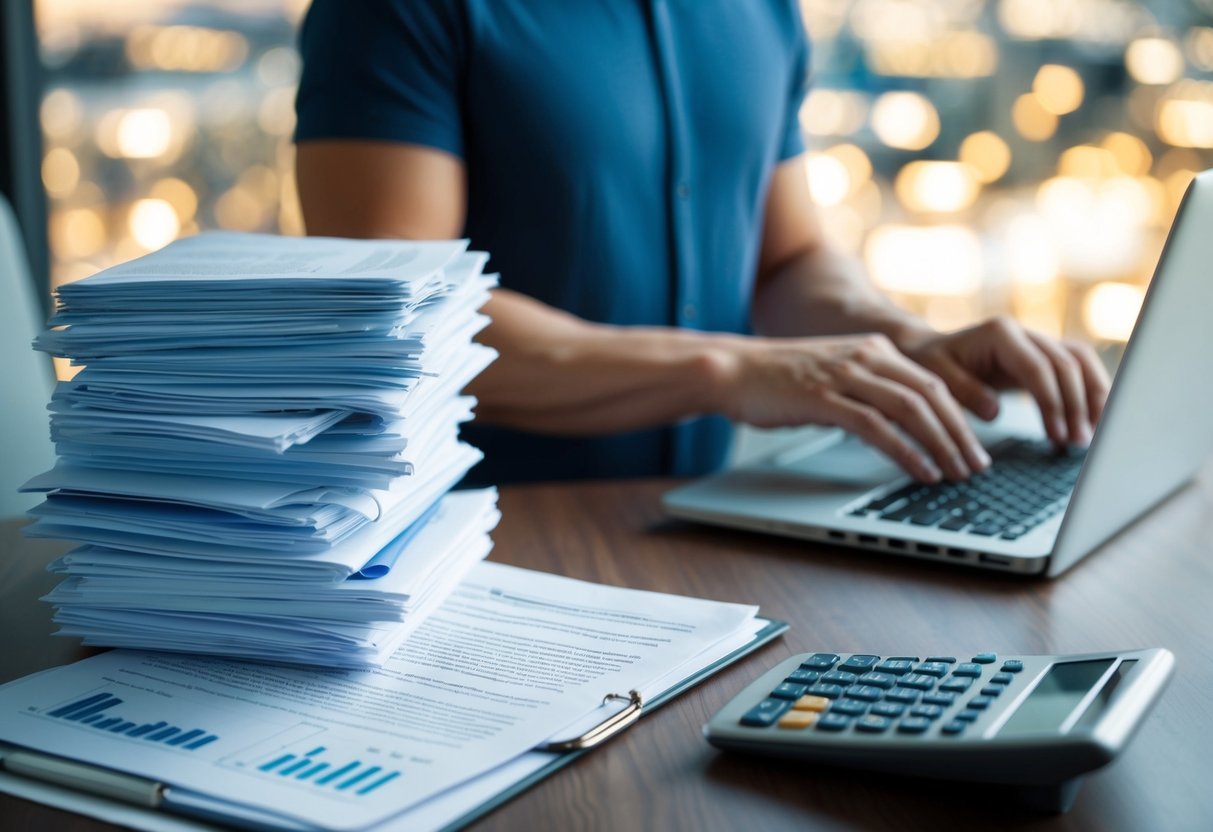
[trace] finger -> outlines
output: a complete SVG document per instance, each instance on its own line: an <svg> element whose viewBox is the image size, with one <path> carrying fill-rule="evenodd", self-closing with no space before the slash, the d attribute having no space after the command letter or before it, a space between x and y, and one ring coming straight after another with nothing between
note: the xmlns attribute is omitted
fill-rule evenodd
<svg viewBox="0 0 1213 832"><path fill-rule="evenodd" d="M885 417L898 425L925 449L945 475L952 480L966 479L971 473L960 450L924 397L911 388L876 374L857 364L847 364L840 384L840 390L851 398L875 408Z"/></svg>
<svg viewBox="0 0 1213 832"><path fill-rule="evenodd" d="M1073 355L1058 343L1038 333L1027 331L1028 337L1045 355L1053 366L1061 396L1068 428L1068 440L1072 443L1083 446L1090 444L1091 432L1086 387L1083 378L1082 369Z"/></svg>
<svg viewBox="0 0 1213 832"><path fill-rule="evenodd" d="M1090 422L1093 428L1100 421L1111 385L1111 379L1105 366L1091 346L1080 342L1063 342L1063 346L1072 354L1081 367L1086 390Z"/></svg>
<svg viewBox="0 0 1213 832"><path fill-rule="evenodd" d="M887 359L870 363L869 369L908 387L920 395L947 432L955 446L960 449L969 472L984 470L990 463L990 458L970 427L959 404L941 378L895 350Z"/></svg>
<svg viewBox="0 0 1213 832"><path fill-rule="evenodd" d="M928 367L942 379L954 397L966 408L985 421L990 421L997 417L1000 408L997 390L985 384L946 354L934 354L929 359Z"/></svg>
<svg viewBox="0 0 1213 832"><path fill-rule="evenodd" d="M1019 325L997 318L992 325L996 327L995 357L1006 373L1018 384L1028 390L1038 404L1047 434L1054 443L1061 445L1067 443L1068 431L1063 404L1055 372L1049 360Z"/></svg>
<svg viewBox="0 0 1213 832"><path fill-rule="evenodd" d="M939 482L943 475L935 465L897 433L890 422L876 408L853 400L835 391L829 391L821 398L822 422L838 426L855 435L868 444L884 453L906 472L920 481L932 483Z"/></svg>

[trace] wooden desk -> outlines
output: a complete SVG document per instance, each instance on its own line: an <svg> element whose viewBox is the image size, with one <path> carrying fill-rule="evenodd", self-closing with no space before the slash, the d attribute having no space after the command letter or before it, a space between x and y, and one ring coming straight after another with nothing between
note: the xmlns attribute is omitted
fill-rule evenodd
<svg viewBox="0 0 1213 832"><path fill-rule="evenodd" d="M1213 830L1213 477L1207 475L1057 581L1028 580L666 521L658 497L672 483L659 481L503 488L495 560L607 583L762 605L763 613L789 621L793 628L782 640L717 676L482 820L475 830L560 829L674 830L882 829L1185 830ZM715 752L700 736L703 722L754 677L787 654L817 649L923 655L941 650L1058 653L1165 645L1177 654L1177 675L1123 758L1087 780L1071 813L1045 819L1023 814L998 791L736 758ZM4 646L0 682L77 656L69 641L49 639L49 612L32 599L54 581L40 571L43 562L65 547L20 541L12 524L0 528L0 624ZM100 830L114 827L0 795L0 828Z"/></svg>

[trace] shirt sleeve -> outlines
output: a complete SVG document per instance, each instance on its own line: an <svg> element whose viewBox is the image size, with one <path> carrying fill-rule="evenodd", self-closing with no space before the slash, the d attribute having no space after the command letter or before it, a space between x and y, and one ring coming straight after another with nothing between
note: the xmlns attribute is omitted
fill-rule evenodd
<svg viewBox="0 0 1213 832"><path fill-rule="evenodd" d="M793 25L793 60L792 73L789 78L789 92L778 161L783 161L802 154L806 149L799 119L799 114L809 87L810 77L810 46L808 36L798 8L794 8L791 16Z"/></svg>
<svg viewBox="0 0 1213 832"><path fill-rule="evenodd" d="M457 0L314 0L301 29L300 46L303 66L296 103L296 141L329 138L363 138L421 144L461 156L464 148L461 100L466 49L465 29Z"/></svg>

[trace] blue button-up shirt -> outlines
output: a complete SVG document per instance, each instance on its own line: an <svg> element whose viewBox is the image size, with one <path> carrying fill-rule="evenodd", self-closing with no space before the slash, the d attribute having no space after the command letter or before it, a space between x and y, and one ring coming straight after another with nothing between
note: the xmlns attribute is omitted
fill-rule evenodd
<svg viewBox="0 0 1213 832"><path fill-rule="evenodd" d="M808 47L795 0L314 0L301 34L304 69L299 90L297 140L358 137L427 145L463 158L468 176L467 234L474 248L488 251L504 286L594 322L745 332L762 232L764 200L775 163L804 151L797 120L807 77ZM707 417L664 428L608 437L553 437L472 424L464 435L487 453L472 479L485 482L582 477L704 473L722 464L731 432L722 417Z"/></svg>

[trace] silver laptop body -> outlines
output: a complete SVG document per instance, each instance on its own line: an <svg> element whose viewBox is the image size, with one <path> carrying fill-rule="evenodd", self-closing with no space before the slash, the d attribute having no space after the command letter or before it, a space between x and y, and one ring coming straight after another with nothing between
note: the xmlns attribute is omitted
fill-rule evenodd
<svg viewBox="0 0 1213 832"><path fill-rule="evenodd" d="M757 463L716 474L667 493L662 500L668 514L690 520L1020 573L1058 575L1191 479L1213 451L1213 170L1198 175L1189 187L1175 219L1114 382L1110 397L1065 509L1017 539L1011 540L850 514L855 508L911 482L894 465L850 436L830 435L806 446L782 450ZM988 447L1008 437L1044 440L1038 414L1022 400L1012 400L994 425L977 425L978 435Z"/></svg>

